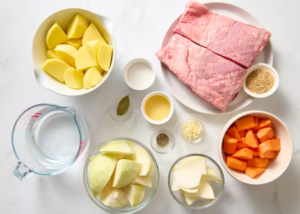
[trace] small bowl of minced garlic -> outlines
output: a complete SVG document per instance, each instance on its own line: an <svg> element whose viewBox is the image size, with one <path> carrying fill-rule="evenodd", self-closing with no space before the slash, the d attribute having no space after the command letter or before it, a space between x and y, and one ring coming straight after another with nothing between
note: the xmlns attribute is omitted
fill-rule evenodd
<svg viewBox="0 0 300 214"><path fill-rule="evenodd" d="M277 71L271 66L267 64L263 63L259 63L252 66L252 67L247 70L247 72L243 85L244 91L251 96L257 98L264 98L269 96L273 94L277 89L279 85L279 77Z"/></svg>
<svg viewBox="0 0 300 214"><path fill-rule="evenodd" d="M185 120L183 120L181 121L180 128L180 134L183 140L189 143L197 143L201 141L205 133L205 128L203 123L199 120L195 118L189 118Z"/></svg>

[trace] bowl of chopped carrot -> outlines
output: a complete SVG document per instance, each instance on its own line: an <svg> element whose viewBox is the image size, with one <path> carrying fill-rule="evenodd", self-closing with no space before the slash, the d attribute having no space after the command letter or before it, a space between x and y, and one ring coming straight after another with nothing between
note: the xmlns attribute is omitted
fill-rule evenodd
<svg viewBox="0 0 300 214"><path fill-rule="evenodd" d="M218 151L221 162L226 171L234 178L246 184L257 185L265 184L275 180L282 175L287 168L292 158L293 150L293 143L291 135L288 129L281 119L274 115L263 111L248 111L239 114L230 119L223 128L220 135L218 145Z"/></svg>

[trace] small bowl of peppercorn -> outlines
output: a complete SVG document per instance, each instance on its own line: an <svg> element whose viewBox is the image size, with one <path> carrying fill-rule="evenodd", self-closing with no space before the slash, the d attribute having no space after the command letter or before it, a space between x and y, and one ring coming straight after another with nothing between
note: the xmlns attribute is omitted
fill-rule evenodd
<svg viewBox="0 0 300 214"><path fill-rule="evenodd" d="M171 151L175 144L175 140L174 136L171 131L170 131L167 129L155 128L153 131L150 141L152 149L156 152L162 154L169 153L167 152Z"/></svg>
<svg viewBox="0 0 300 214"><path fill-rule="evenodd" d="M247 71L246 77L244 81L243 87L245 92L251 96L257 98L264 98L269 96L273 94L277 89L279 85L279 77L277 71L271 66L267 64L263 63L259 63L254 65L250 68Z"/></svg>

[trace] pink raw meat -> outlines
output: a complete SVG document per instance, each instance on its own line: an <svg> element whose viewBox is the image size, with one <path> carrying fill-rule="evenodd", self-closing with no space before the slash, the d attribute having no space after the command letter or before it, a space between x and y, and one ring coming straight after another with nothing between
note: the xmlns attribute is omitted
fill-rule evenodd
<svg viewBox="0 0 300 214"><path fill-rule="evenodd" d="M191 1L185 6L185 11L176 27L175 26L174 33L180 34L202 46L224 57L233 61L246 68L250 68L256 58L267 43L271 35L271 33L263 29L258 28L215 13L211 11L203 5L197 2Z"/></svg>
<svg viewBox="0 0 300 214"><path fill-rule="evenodd" d="M178 78L182 82L188 86L198 95L221 110L225 110L236 96L241 88L246 74L246 69L216 54L209 50L198 45L178 34L175 34L169 44L157 52L156 55L160 61L168 67Z"/></svg>

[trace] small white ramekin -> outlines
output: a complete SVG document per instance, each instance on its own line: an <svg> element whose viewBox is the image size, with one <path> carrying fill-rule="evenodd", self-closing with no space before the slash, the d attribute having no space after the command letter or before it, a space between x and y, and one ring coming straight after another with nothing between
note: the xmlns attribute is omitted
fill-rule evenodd
<svg viewBox="0 0 300 214"><path fill-rule="evenodd" d="M154 67L153 66L150 62L150 61L144 58L134 58L128 62L124 68L123 73L124 79L126 83L131 89L139 91L145 90L147 89L154 83L155 79L156 76ZM152 80L148 83L150 84L143 86L145 87L138 88L132 85L129 80L128 78L128 74L130 67L137 63L143 63L147 65L151 68L153 76Z"/></svg>
<svg viewBox="0 0 300 214"><path fill-rule="evenodd" d="M246 93L251 96L257 98L264 98L269 96L273 94L277 89L279 85L279 77L277 71L271 66L267 64L263 63L259 63L254 65L247 70L247 73L243 84L243 88ZM274 84L270 91L267 92L262 94L258 94L251 91L247 88L246 84L246 80L249 75L249 74L258 69L262 69L266 70L270 72L274 78Z"/></svg>
<svg viewBox="0 0 300 214"><path fill-rule="evenodd" d="M155 92L150 93L147 95L145 97L142 102L141 107L142 114L147 121L151 123L156 125L160 125L166 123L168 121L169 121L173 114L174 110L174 105L172 101L168 95L164 93L159 91L155 91ZM162 120L157 121L152 119L148 117L145 111L145 105L147 100L156 95L160 95L164 97L169 101L170 105L170 112L168 116Z"/></svg>

